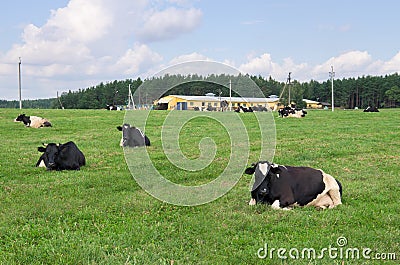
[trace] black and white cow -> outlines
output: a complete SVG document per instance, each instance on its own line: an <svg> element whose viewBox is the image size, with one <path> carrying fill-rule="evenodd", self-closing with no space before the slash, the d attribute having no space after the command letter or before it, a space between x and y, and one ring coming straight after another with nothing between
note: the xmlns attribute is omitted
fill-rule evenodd
<svg viewBox="0 0 400 265"><path fill-rule="evenodd" d="M15 119L13 120L16 122L23 122L26 127L38 128L43 127L51 127L52 125L47 119L35 116L26 116L25 114L21 114Z"/></svg>
<svg viewBox="0 0 400 265"><path fill-rule="evenodd" d="M307 167L296 167L279 165L271 163L267 161L260 161L247 168L244 173L254 175L255 179L251 192L251 199L248 205L254 205L257 203L263 203L270 204L273 209L281 209L288 210L295 206L314 206L321 209L332 208L341 204L342 188L341 183L330 175L320 170Z"/></svg>
<svg viewBox="0 0 400 265"><path fill-rule="evenodd" d="M38 151L43 153L37 162L35 167L45 167L49 170L80 170L80 167L86 165L86 160L84 155L79 149L74 142L71 141L64 144L59 144L51 143L44 145L46 147L38 147Z"/></svg>
<svg viewBox="0 0 400 265"><path fill-rule="evenodd" d="M378 108L369 106L362 112L379 112Z"/></svg>
<svg viewBox="0 0 400 265"><path fill-rule="evenodd" d="M117 126L117 130L122 131L122 136L120 144L121 147L133 147L146 146L150 146L150 140L139 128L133 127L126 123L121 126Z"/></svg>
<svg viewBox="0 0 400 265"><path fill-rule="evenodd" d="M119 111L123 109L122 108L118 106L114 105L111 105L107 104L106 107L106 109L112 111L110 110L115 110Z"/></svg>
<svg viewBox="0 0 400 265"><path fill-rule="evenodd" d="M247 108L242 106L240 106L233 111L240 113L249 112L253 112L253 109L251 107Z"/></svg>
<svg viewBox="0 0 400 265"><path fill-rule="evenodd" d="M284 117L291 117L300 118L305 117L305 116L307 113L307 111L303 110L303 109L286 106L286 107L279 109L278 112L279 116L283 118Z"/></svg>

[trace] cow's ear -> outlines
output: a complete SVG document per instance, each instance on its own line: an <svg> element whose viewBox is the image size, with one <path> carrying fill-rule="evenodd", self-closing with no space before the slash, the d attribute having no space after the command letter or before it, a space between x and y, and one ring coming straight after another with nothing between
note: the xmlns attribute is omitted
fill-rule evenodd
<svg viewBox="0 0 400 265"><path fill-rule="evenodd" d="M120 131L122 131L122 126L117 126L116 128Z"/></svg>
<svg viewBox="0 0 400 265"><path fill-rule="evenodd" d="M245 173L246 174L250 175L254 174L256 166L258 165L253 163L251 167L246 168Z"/></svg>
<svg viewBox="0 0 400 265"><path fill-rule="evenodd" d="M38 151L41 152L45 152L46 150L46 148L42 147L38 147Z"/></svg>
<svg viewBox="0 0 400 265"><path fill-rule="evenodd" d="M272 163L270 167L270 171L274 174L277 174L281 172L281 169L280 169L278 164L276 164Z"/></svg>

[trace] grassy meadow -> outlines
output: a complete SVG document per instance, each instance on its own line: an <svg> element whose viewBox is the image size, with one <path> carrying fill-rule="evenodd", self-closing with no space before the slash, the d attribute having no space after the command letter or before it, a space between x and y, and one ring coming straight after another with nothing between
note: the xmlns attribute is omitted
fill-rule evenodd
<svg viewBox="0 0 400 265"><path fill-rule="evenodd" d="M46 117L54 124L52 128L25 128L22 123L14 123L13 119L21 112L16 109L0 109L0 264L240 264L398 264L400 257L400 213L399 209L400 179L400 109L384 109L377 113L364 113L360 110L310 111L304 119L278 118L275 112L276 138L275 163L320 168L340 180L343 186L343 205L333 209L320 211L313 208L296 208L291 211L277 211L263 205L249 206L251 176L243 175L235 187L222 197L208 204L188 207L171 205L153 198L136 183L127 166L123 151L119 144L121 134L115 127L122 124L125 113L102 110L23 110L25 114ZM153 143L147 150L160 173L173 182L190 185L207 183L221 173L228 163L230 150L229 134L221 125L209 118L194 119L184 125L180 134L180 146L184 155L193 160L199 156L198 142L205 137L212 137L218 149L213 164L199 172L186 172L171 165L163 152L160 131L168 111L155 111L150 114L145 133ZM62 143L73 140L86 156L87 164L78 171L48 171L34 166L40 155L36 148L43 142ZM259 150L259 134L253 113L241 113L241 117L249 132L250 146L250 162L256 162ZM302 249L316 249L316 258L301 257ZM344 254L349 250L359 250L359 257ZM346 238L347 242L338 246L337 238ZM369 249L366 254L370 259L361 256L364 249ZM394 252L397 260L381 260L393 257Z"/></svg>

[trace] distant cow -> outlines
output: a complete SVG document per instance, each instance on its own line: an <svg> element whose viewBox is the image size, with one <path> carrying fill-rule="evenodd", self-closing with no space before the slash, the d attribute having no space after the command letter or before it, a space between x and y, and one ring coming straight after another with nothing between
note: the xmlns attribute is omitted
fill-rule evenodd
<svg viewBox="0 0 400 265"><path fill-rule="evenodd" d="M362 112L379 112L378 108L369 106Z"/></svg>
<svg viewBox="0 0 400 265"><path fill-rule="evenodd" d="M303 110L303 109L286 106L287 107L282 108L278 110L278 113L280 117L294 117L298 118L305 117L305 116L307 113L307 111Z"/></svg>
<svg viewBox="0 0 400 265"><path fill-rule="evenodd" d="M122 110L122 108L118 106L112 105L107 104L106 107L107 110L119 110L117 111Z"/></svg>
<svg viewBox="0 0 400 265"><path fill-rule="evenodd" d="M71 141L64 144L60 144L50 143L42 147L38 147L38 151L43 153L37 162L35 167L45 167L49 170L80 170L80 167L86 164L85 156L79 149L74 142Z"/></svg>
<svg viewBox="0 0 400 265"><path fill-rule="evenodd" d="M253 111L257 111L261 112L268 111L268 108L267 108L263 106L259 105L257 106L253 106Z"/></svg>
<svg viewBox="0 0 400 265"><path fill-rule="evenodd" d="M267 161L260 161L245 170L245 174L255 175L255 181L251 191L251 199L248 205L254 205L257 203L263 203L270 204L273 209L283 209L287 210L294 206L314 206L321 209L332 208L341 204L342 188L341 183L331 176L320 170L307 167L296 167L279 165L271 163Z"/></svg>
<svg viewBox="0 0 400 265"><path fill-rule="evenodd" d="M117 130L122 131L122 136L120 144L121 147L133 147L146 146L150 146L150 140L139 128L133 127L126 123L121 126L117 126Z"/></svg>
<svg viewBox="0 0 400 265"><path fill-rule="evenodd" d="M253 109L251 107L247 108L242 106L239 106L239 107L235 109L235 112L243 113L246 112L253 112Z"/></svg>
<svg viewBox="0 0 400 265"><path fill-rule="evenodd" d="M25 114L21 114L13 121L18 122L23 122L26 127L38 128L41 127L51 127L52 125L47 119L35 116L26 116Z"/></svg>

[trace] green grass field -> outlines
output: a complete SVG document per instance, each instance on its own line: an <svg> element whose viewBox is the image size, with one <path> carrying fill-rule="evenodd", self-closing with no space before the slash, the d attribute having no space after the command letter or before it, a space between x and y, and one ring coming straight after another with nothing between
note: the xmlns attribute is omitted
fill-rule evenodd
<svg viewBox="0 0 400 265"><path fill-rule="evenodd" d="M208 204L189 207L171 205L153 198L136 183L127 166L123 151L119 144L121 133L115 128L124 121L124 113L101 110L24 110L25 114L46 117L55 125L51 128L31 129L12 121L20 112L15 109L0 109L0 136L1 140L0 167L0 264L383 264L398 264L400 257L400 213L399 209L400 177L400 110L382 110L378 113L365 113L361 111L312 111L303 119L277 118L275 112L276 138L275 163L320 168L340 180L343 186L343 205L330 210L318 211L313 208L296 208L291 211L277 211L263 205L248 207L250 175L243 175L235 187L224 196ZM187 123L180 133L180 148L188 158L195 159L200 155L198 144L202 138L210 136L218 148L213 164L199 172L186 172L171 165L163 152L160 133L167 111L151 112L146 132L153 144L147 149L157 169L169 180L186 185L205 184L221 172L229 161L229 135L221 125L208 118L195 119ZM36 148L43 142L64 142L73 140L86 155L87 165L79 171L66 171L56 172L34 167L40 155ZM256 162L259 151L258 133L252 113L239 114L249 130L250 148L250 162ZM316 252L316 259L300 256L305 248L306 254L312 247ZM337 240L341 237L347 238L347 244L339 246ZM256 253L263 256L267 244L267 255L261 260ZM391 258L394 252L397 260L377 260ZM359 249L359 259L355 254Z"/></svg>

